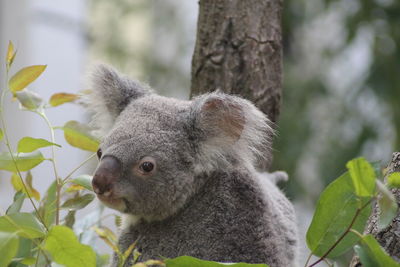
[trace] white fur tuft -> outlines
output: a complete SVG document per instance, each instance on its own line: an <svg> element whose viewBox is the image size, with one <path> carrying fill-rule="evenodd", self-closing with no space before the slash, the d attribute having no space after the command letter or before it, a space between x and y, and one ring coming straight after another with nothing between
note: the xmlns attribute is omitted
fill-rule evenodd
<svg viewBox="0 0 400 267"><path fill-rule="evenodd" d="M200 101L200 107L210 98L219 99L221 103L229 103L229 105L224 105L223 110L231 119L239 121L244 119L244 126L238 139L223 134L217 135L213 135L200 143L198 151L197 165L195 167L196 173L208 172L230 166L236 162L240 165L243 164L248 167L254 168L260 160L265 160L270 157L271 139L274 133L269 120L264 113L259 110L250 102L241 98L217 92L201 96L193 101ZM214 125L210 122L210 127L218 127L218 125ZM201 112L199 107L197 107L197 112ZM237 107L240 107L240 112L237 111ZM202 125L199 127L207 127L207 125ZM235 110L229 109L236 106ZM215 132L212 128L210 132Z"/></svg>
<svg viewBox="0 0 400 267"><path fill-rule="evenodd" d="M83 97L83 101L90 113L92 113L91 119L90 126L94 129L92 133L97 137L100 138L104 137L111 129L114 123L115 119L110 113L108 109L103 100L103 96L97 90L92 90L89 95Z"/></svg>

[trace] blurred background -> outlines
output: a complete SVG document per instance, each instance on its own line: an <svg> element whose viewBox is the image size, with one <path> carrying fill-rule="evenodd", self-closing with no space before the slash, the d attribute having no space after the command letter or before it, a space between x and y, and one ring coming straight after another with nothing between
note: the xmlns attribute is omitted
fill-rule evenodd
<svg viewBox="0 0 400 267"><path fill-rule="evenodd" d="M283 14L284 74L283 104L278 125L278 134L274 142L274 157L273 170L284 170L289 173L290 181L281 186L296 206L303 238L312 216L312 211L319 194L326 185L345 171L346 161L361 155L372 161L379 161L385 166L393 152L400 148L400 2L395 0L285 0ZM13 71L31 64L48 64L47 71L30 87L47 99L55 92L67 92L74 93L86 88L85 81L91 66L97 62L105 62L115 66L119 70L149 84L161 94L185 99L189 97L191 57L194 47L198 6L197 1L157 0L85 0L56 1L0 0L0 61L4 60L8 40L12 40L18 51ZM13 144L26 135L49 139L49 132L42 120L33 114L19 111L17 103L8 101L5 110ZM65 143L61 132L57 132L56 141L64 147L57 155L58 164L64 176L89 155ZM83 109L76 105L66 104L47 112L54 126L62 126L67 120L89 121ZM34 186L43 193L53 178L48 172L51 163L44 163L33 170ZM0 172L0 211L4 211L12 200L13 190L9 184L9 174ZM4 84L4 63L0 68L1 84ZM96 203L88 207L88 211L99 209ZM98 245L106 252L111 251L100 243ZM92 173L88 167L79 173ZM303 255L309 254L304 247ZM90 164L95 167L96 159Z"/></svg>

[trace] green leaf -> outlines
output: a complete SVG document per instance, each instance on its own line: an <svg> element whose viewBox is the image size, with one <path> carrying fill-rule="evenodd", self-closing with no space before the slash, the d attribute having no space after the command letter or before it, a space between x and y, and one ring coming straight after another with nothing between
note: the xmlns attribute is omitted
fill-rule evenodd
<svg viewBox="0 0 400 267"><path fill-rule="evenodd" d="M0 267L7 267L8 265L17 253L18 249L19 241L18 236L14 233L0 232Z"/></svg>
<svg viewBox="0 0 400 267"><path fill-rule="evenodd" d="M76 210L73 210L69 211L64 219L64 225L70 228L73 228L74 223L75 225L75 220Z"/></svg>
<svg viewBox="0 0 400 267"><path fill-rule="evenodd" d="M348 162L346 165L349 171L355 190L356 194L361 197L367 197L375 195L375 185L376 175L374 170L370 163L363 158L357 158Z"/></svg>
<svg viewBox="0 0 400 267"><path fill-rule="evenodd" d="M388 178L387 182L388 180L388 185L392 187L400 188L400 172L394 172L390 174L389 174Z"/></svg>
<svg viewBox="0 0 400 267"><path fill-rule="evenodd" d="M65 93L57 93L53 95L52 95L49 101L50 105L54 107L65 103L72 102L78 99L79 99L79 95L75 94Z"/></svg>
<svg viewBox="0 0 400 267"><path fill-rule="evenodd" d="M22 264L30 266L31 265L35 265L36 261L36 258L32 257L27 257L29 258L25 258L21 260L21 262Z"/></svg>
<svg viewBox="0 0 400 267"><path fill-rule="evenodd" d="M12 93L16 94L15 93L25 88L40 76L47 66L45 65L32 65L34 66L29 66L24 68L19 71L14 75L13 75L9 81L9 87Z"/></svg>
<svg viewBox="0 0 400 267"><path fill-rule="evenodd" d="M386 228L397 214L398 205L394 196L381 181L377 180L377 186L378 190L380 193L380 195L378 199L378 203L380 212L378 223L378 229L380 230Z"/></svg>
<svg viewBox="0 0 400 267"><path fill-rule="evenodd" d="M372 235L367 235L361 240L360 245L355 246L355 250L359 257L361 262L364 267L399 267L400 264L394 261L382 248L376 240Z"/></svg>
<svg viewBox="0 0 400 267"><path fill-rule="evenodd" d="M19 171L27 171L33 168L38 165L43 161L45 160L41 152L37 151L30 153L25 153L13 154L15 160ZM17 171L16 167L9 152L4 152L0 154L0 170L5 170L16 173Z"/></svg>
<svg viewBox="0 0 400 267"><path fill-rule="evenodd" d="M189 267L187 266L194 267L222 267L222 266L226 267L228 265L220 263L209 261L201 260L193 257L187 256L182 256L173 259L169 259L165 260L166 266L169 267ZM268 267L268 265L264 264L253 264L241 263L237 263L235 264L231 264L228 266L237 267Z"/></svg>
<svg viewBox="0 0 400 267"><path fill-rule="evenodd" d="M85 195L72 198L65 201L61 207L62 208L64 209L75 210L81 209L85 207L92 202L95 197L93 194L85 194Z"/></svg>
<svg viewBox="0 0 400 267"><path fill-rule="evenodd" d="M19 191L15 193L13 200L13 202L9 207L6 212L6 214L10 214L14 213L19 212L21 208L23 203L26 196L22 191Z"/></svg>
<svg viewBox="0 0 400 267"><path fill-rule="evenodd" d="M307 232L306 237L307 245L314 255L321 256L328 251L331 247L346 230L356 213L360 203L364 206L371 198L360 198L355 194L352 180L349 173L347 172L334 181L324 190L319 199L317 205L311 224ZM350 232L343 239L328 255L330 258L338 256L345 252L359 240L359 237ZM365 224L371 212L371 204L364 208L355 221L352 228L360 232L364 230Z"/></svg>
<svg viewBox="0 0 400 267"><path fill-rule="evenodd" d="M44 139L38 138L26 137L24 137L19 141L17 150L19 153L24 152L22 153L27 153L32 152L38 149L44 147L53 146L61 147L60 145L50 142Z"/></svg>
<svg viewBox="0 0 400 267"><path fill-rule="evenodd" d="M45 230L43 226L33 214L29 213L14 213L6 215L0 217L0 231L4 232L8 232L15 233L20 236L30 239L34 238L43 237L45 234Z"/></svg>
<svg viewBox="0 0 400 267"><path fill-rule="evenodd" d="M93 191L92 184L92 179L93 177L89 175L82 175L78 177L70 180L70 182L71 182L75 184L79 185L90 191Z"/></svg>
<svg viewBox="0 0 400 267"><path fill-rule="evenodd" d="M22 107L28 110L35 110L42 109L44 105L44 102L42 98L37 94L33 92L26 89L22 91L20 91L15 93L16 98L18 99Z"/></svg>
<svg viewBox="0 0 400 267"><path fill-rule="evenodd" d="M89 151L96 152L98 148L99 144L99 140L92 135L91 134L91 129L87 126L76 121L68 121L62 128L64 131L64 136L67 142L71 145L78 148Z"/></svg>
<svg viewBox="0 0 400 267"><path fill-rule="evenodd" d="M55 222L56 212L56 181L54 181L48 188L43 200L43 206L40 207L40 213L43 219L45 224L49 227L50 226Z"/></svg>
<svg viewBox="0 0 400 267"><path fill-rule="evenodd" d="M34 257L35 252L37 245L34 244L33 240L24 238L23 237L19 237L19 247L17 255L14 257L14 261L16 258L21 259L21 262L26 258ZM17 267L23 267L19 264L15 265L11 265ZM44 266L44 264L40 265L38 263L38 266Z"/></svg>
<svg viewBox="0 0 400 267"><path fill-rule="evenodd" d="M4 135L4 133L2 129L0 127L0 141L3 139Z"/></svg>
<svg viewBox="0 0 400 267"><path fill-rule="evenodd" d="M45 242L44 249L50 253L53 259L56 263L64 265L68 267L77 267L81 266L90 267L94 267L96 264L96 257L95 253L92 248L86 245L81 244L78 240L73 231L69 228L65 226L53 226L50 230L47 237Z"/></svg>

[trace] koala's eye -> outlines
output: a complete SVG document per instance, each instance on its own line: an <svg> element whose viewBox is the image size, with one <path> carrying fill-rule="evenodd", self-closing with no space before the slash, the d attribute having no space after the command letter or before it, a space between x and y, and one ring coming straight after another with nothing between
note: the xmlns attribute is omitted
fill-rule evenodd
<svg viewBox="0 0 400 267"><path fill-rule="evenodd" d="M143 171L149 173L147 172L151 172L154 168L154 164L152 162L146 161L147 162L143 162L140 166L140 167Z"/></svg>
<svg viewBox="0 0 400 267"><path fill-rule="evenodd" d="M140 176L147 176L151 175L155 172L156 168L156 163L154 159L154 158L147 156L148 157L144 157L134 168L136 174Z"/></svg>
<svg viewBox="0 0 400 267"><path fill-rule="evenodd" d="M97 155L99 159L100 159L102 155L102 151L100 147L97 151Z"/></svg>

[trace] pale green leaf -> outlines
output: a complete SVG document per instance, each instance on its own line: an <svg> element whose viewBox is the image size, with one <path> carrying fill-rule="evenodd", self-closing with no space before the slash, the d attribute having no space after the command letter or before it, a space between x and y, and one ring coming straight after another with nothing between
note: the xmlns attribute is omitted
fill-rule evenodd
<svg viewBox="0 0 400 267"><path fill-rule="evenodd" d="M44 247L44 250L48 251L56 263L64 265L68 267L78 267L82 266L89 267L94 267L96 264L96 257L95 253L92 248L86 245L81 244L78 240L73 231L69 228L65 226L53 226L50 230L46 239Z"/></svg>
<svg viewBox="0 0 400 267"><path fill-rule="evenodd" d="M95 197L94 194L84 194L86 195L79 196L69 199L63 203L64 204L60 207L64 209L75 210L81 209L85 207L92 202Z"/></svg>
<svg viewBox="0 0 400 267"><path fill-rule="evenodd" d="M21 208L23 203L26 196L22 191L19 191L15 193L13 200L13 202L9 207L6 212L6 214L10 214L14 213L19 212Z"/></svg>
<svg viewBox="0 0 400 267"><path fill-rule="evenodd" d="M49 101L50 105L55 107L65 103L72 102L78 99L79 99L79 95L75 94L65 93L57 93L53 95L52 95Z"/></svg>
<svg viewBox="0 0 400 267"><path fill-rule="evenodd" d="M400 188L400 172L394 172L389 174L388 179L387 181L389 186L393 187Z"/></svg>
<svg viewBox="0 0 400 267"><path fill-rule="evenodd" d="M49 187L43 199L43 204L40 209L40 213L43 219L45 224L48 226L52 225L55 221L56 213L56 181L54 181Z"/></svg>
<svg viewBox="0 0 400 267"><path fill-rule="evenodd" d="M32 65L34 66L29 66L24 68L19 71L14 75L13 75L9 81L9 85L10 91L14 93L21 90L25 88L40 76L47 66L45 65Z"/></svg>
<svg viewBox="0 0 400 267"><path fill-rule="evenodd" d="M346 165L349 171L357 196L363 197L367 197L375 195L375 185L376 175L374 170L370 163L363 158L357 158L348 162Z"/></svg>
<svg viewBox="0 0 400 267"><path fill-rule="evenodd" d="M379 230L383 229L388 225L390 224L392 220L397 214L398 205L394 196L381 181L377 180L376 179L377 184L377 188L380 193L378 200L378 202L380 213L378 223L378 228Z"/></svg>
<svg viewBox="0 0 400 267"><path fill-rule="evenodd" d="M20 236L30 239L34 238L43 237L45 233L45 230L43 226L33 214L29 213L15 213L6 215L0 217L0 232L8 232L15 233Z"/></svg>
<svg viewBox="0 0 400 267"><path fill-rule="evenodd" d="M44 102L42 98L37 94L35 92L25 89L23 90L15 93L16 98L18 99L22 107L28 110L39 110L43 108L44 104Z"/></svg>
<svg viewBox="0 0 400 267"><path fill-rule="evenodd" d="M9 70L13 62L16 55L16 51L14 50L14 46L12 42L10 41L9 40L8 51L7 49L6 60L6 66L7 70Z"/></svg>
<svg viewBox="0 0 400 267"><path fill-rule="evenodd" d="M317 205L311 224L307 232L306 237L307 245L314 255L321 256L331 247L346 230L355 215L360 204L364 205L371 199L367 197L363 198L358 197L355 192L349 172L347 172L334 181L324 190L319 199ZM329 253L328 257L332 258L340 255L345 252L355 244L360 238L352 233L348 233L344 239ZM353 224L352 228L360 232L364 230L365 224L371 212L371 205L367 205L359 215Z"/></svg>
<svg viewBox="0 0 400 267"><path fill-rule="evenodd" d="M96 152L98 148L99 144L99 140L92 135L90 127L87 126L76 121L68 121L62 128L64 131L64 136L67 142L71 145L78 148L89 151Z"/></svg>
<svg viewBox="0 0 400 267"><path fill-rule="evenodd" d="M13 154L15 160L19 171L27 171L33 168L38 165L45 160L41 152L37 151L30 153L25 153ZM0 153L0 170L6 170L12 172L17 172L17 170L14 162L9 152L2 152L4 153Z"/></svg>
<svg viewBox="0 0 400 267"><path fill-rule="evenodd" d="M0 141L3 139L4 135L4 133L2 129L0 127Z"/></svg>
<svg viewBox="0 0 400 267"><path fill-rule="evenodd" d="M64 225L70 228L73 228L74 223L75 225L75 220L76 210L70 210L67 214L65 218L64 219Z"/></svg>
<svg viewBox="0 0 400 267"><path fill-rule="evenodd" d="M19 242L18 236L14 233L0 232L0 267L7 267L8 265L16 254L17 254Z"/></svg>
<svg viewBox="0 0 400 267"><path fill-rule="evenodd" d="M169 267L189 267L187 266L194 267L226 267L227 265L221 263L203 260L188 256L182 256L173 259L169 259L165 260L166 266ZM237 263L235 264L229 264L229 266L234 267L268 267L268 265L264 264L255 264L241 263Z"/></svg>
<svg viewBox="0 0 400 267"><path fill-rule="evenodd" d="M23 137L18 143L18 146L17 150L19 153L24 152L22 153L27 153L32 152L38 149L44 147L53 146L61 147L60 145L50 142L44 139L38 138L27 137Z"/></svg>
<svg viewBox="0 0 400 267"><path fill-rule="evenodd" d="M367 235L361 240L360 245L355 246L355 250L359 257L361 262L364 267L400 267L400 264L393 260L383 249L372 235Z"/></svg>
<svg viewBox="0 0 400 267"><path fill-rule="evenodd" d="M33 239L28 239L21 237L19 237L19 247L18 252L14 259L14 260L17 258L21 260L21 262L26 258L28 259L35 256L35 248L38 246L34 243L38 242L35 240L36 242L33 242ZM40 265L41 261L41 257L39 257L38 265L36 266L44 266L44 264ZM18 267L20 267L20 265L15 266Z"/></svg>
<svg viewBox="0 0 400 267"><path fill-rule="evenodd" d="M31 265L35 265L36 261L36 258L34 257L29 257L25 258L20 261L22 264L30 266Z"/></svg>
<svg viewBox="0 0 400 267"><path fill-rule="evenodd" d="M78 177L70 180L70 182L81 186L88 190L93 191L92 184L92 178L94 178L90 175L82 175Z"/></svg>

